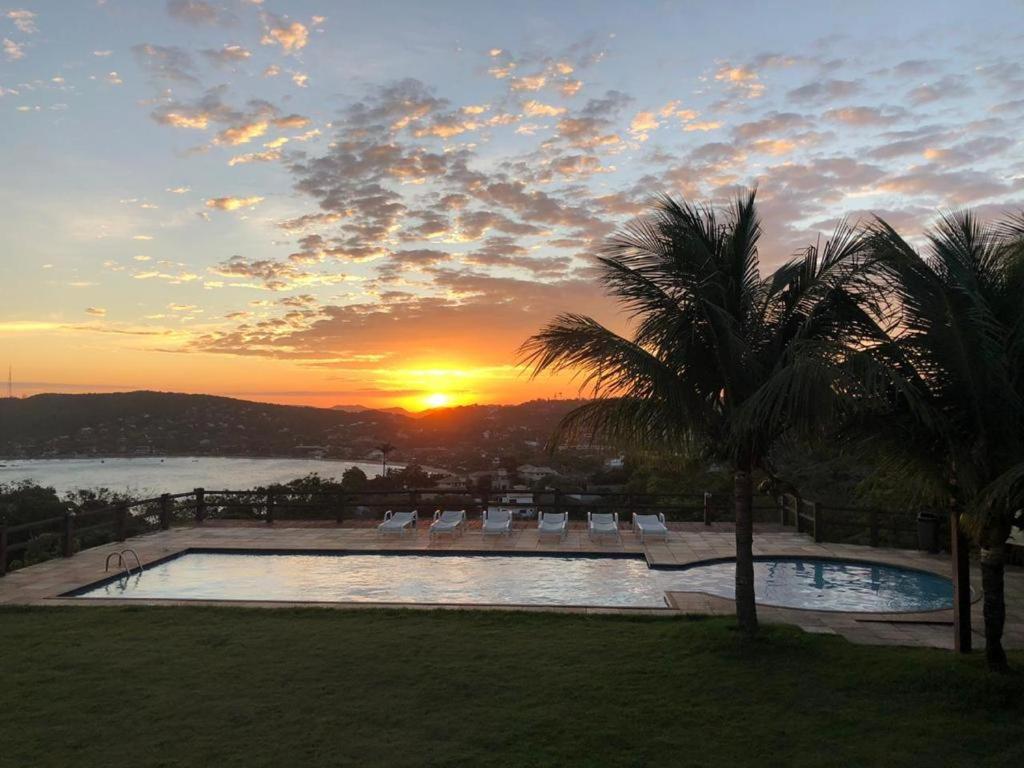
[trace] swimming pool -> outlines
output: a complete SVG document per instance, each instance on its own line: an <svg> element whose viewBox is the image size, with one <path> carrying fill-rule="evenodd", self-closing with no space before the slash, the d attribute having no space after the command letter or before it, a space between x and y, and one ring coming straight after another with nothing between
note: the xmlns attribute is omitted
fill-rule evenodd
<svg viewBox="0 0 1024 768"><path fill-rule="evenodd" d="M69 596L87 598L434 604L550 605L652 608L666 607L666 591L699 591L732 598L735 563L728 561L678 568L650 568L641 556L556 556L499 554L259 552L189 550L127 578L115 578L71 592ZM822 610L882 612L931 610L952 607L952 584L947 578L920 571L858 562L791 558L779 558L755 562L755 591L761 604Z"/></svg>

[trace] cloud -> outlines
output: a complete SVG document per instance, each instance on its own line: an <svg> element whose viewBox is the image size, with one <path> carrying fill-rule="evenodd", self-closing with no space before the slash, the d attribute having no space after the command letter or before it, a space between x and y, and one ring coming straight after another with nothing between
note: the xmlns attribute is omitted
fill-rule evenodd
<svg viewBox="0 0 1024 768"><path fill-rule="evenodd" d="M243 154L229 158L228 165L232 167L241 164L247 164L259 162L271 162L281 159L282 153L277 149L270 149L265 151Z"/></svg>
<svg viewBox="0 0 1024 768"><path fill-rule="evenodd" d="M264 31L260 41L262 45L279 45L285 54L295 54L308 44L308 27L297 21L289 22L284 18L268 13L263 15Z"/></svg>
<svg viewBox="0 0 1024 768"><path fill-rule="evenodd" d="M973 91L969 86L966 78L958 75L948 75L933 83L922 85L907 92L907 98L914 104L919 106L943 99L955 98L970 95Z"/></svg>
<svg viewBox="0 0 1024 768"><path fill-rule="evenodd" d="M564 276L571 266L571 258L563 256L555 257L532 256L527 249L519 245L512 237L491 237L479 248L462 257L461 262L470 265L525 270L535 275L547 277Z"/></svg>
<svg viewBox="0 0 1024 768"><path fill-rule="evenodd" d="M547 78L543 75L528 76L513 78L510 84L510 89L514 91L537 91L542 89L547 83Z"/></svg>
<svg viewBox="0 0 1024 768"><path fill-rule="evenodd" d="M852 126L875 126L888 125L905 118L907 113L903 108L854 106L828 110L823 114L826 119Z"/></svg>
<svg viewBox="0 0 1024 768"><path fill-rule="evenodd" d="M863 83L858 80L845 80L827 79L822 81L815 81L788 91L786 95L787 100L802 103L813 103L846 98L863 92Z"/></svg>
<svg viewBox="0 0 1024 768"><path fill-rule="evenodd" d="M248 60L252 55L250 51L244 47L238 44L225 44L219 49L205 49L201 51L201 54L210 61L220 66L231 66Z"/></svg>
<svg viewBox="0 0 1024 768"><path fill-rule="evenodd" d="M773 138L776 134L811 128L814 128L814 120L802 114L791 112L772 112L766 113L761 119L739 124L733 128L732 133L737 139L747 141L765 138Z"/></svg>
<svg viewBox="0 0 1024 768"><path fill-rule="evenodd" d="M967 169L958 171L943 171L927 166L920 166L903 173L899 173L888 176L877 185L878 190L901 195L915 195L936 201L940 206L957 206L974 205L985 200L1024 188L1024 180L1017 179L1012 182L1007 182L985 172Z"/></svg>
<svg viewBox="0 0 1024 768"><path fill-rule="evenodd" d="M301 230L312 226L335 223L345 217L340 213L316 213L314 214L308 214L279 222L278 226L282 229L289 231Z"/></svg>
<svg viewBox="0 0 1024 768"><path fill-rule="evenodd" d="M650 111L644 111L636 114L630 124L629 130L631 135L638 141L646 141L650 132L660 127L660 123L655 113Z"/></svg>
<svg viewBox="0 0 1024 768"><path fill-rule="evenodd" d="M252 139L257 138L265 134L269 126L268 121L260 120L249 123L244 123L240 125L228 128L218 133L214 140L215 143L230 146L236 146L250 142Z"/></svg>
<svg viewBox="0 0 1024 768"><path fill-rule="evenodd" d="M17 43L5 37L2 42L4 53L8 61L15 61L24 58L25 54L25 45Z"/></svg>
<svg viewBox="0 0 1024 768"><path fill-rule="evenodd" d="M892 68L890 72L895 76L905 78L918 77L934 73L938 70L938 62L933 60L915 59L903 61Z"/></svg>
<svg viewBox="0 0 1024 768"><path fill-rule="evenodd" d="M222 101L226 89L222 86L207 91L198 99L191 101L169 101L154 109L150 116L160 124L186 129L205 130L213 125L225 125L214 137L213 143L222 146L238 146L264 135L272 125L277 128L292 128L303 127L309 124L309 118L297 114L281 115L278 107L262 99L251 99L242 107L234 107Z"/></svg>
<svg viewBox="0 0 1024 768"><path fill-rule="evenodd" d="M25 34L35 34L38 30L35 22L36 14L31 11L23 9L9 10L5 15L11 20L19 31Z"/></svg>
<svg viewBox="0 0 1024 768"><path fill-rule="evenodd" d="M107 311L105 308L97 307L88 307L84 310L86 314L96 317L104 317L107 315Z"/></svg>
<svg viewBox="0 0 1024 768"><path fill-rule="evenodd" d="M407 364L452 358L453 352L479 366L507 366L524 338L536 331L538 319L551 315L553 306L560 310L590 313L614 326L612 308L595 281L557 278L542 282L506 277L493 277L469 271L441 270L437 280L450 295L443 297L421 297L402 292L381 293L379 302L321 306L314 317L305 318L291 326L279 319L260 325L244 323L229 331L211 332L193 340L191 350L309 361L342 373L356 365L361 370L374 365L375 361L392 357ZM366 363L354 363L361 357Z"/></svg>
<svg viewBox="0 0 1024 768"><path fill-rule="evenodd" d="M311 123L310 118L297 114L292 114L272 119L271 122L275 127L285 129L293 129L305 127Z"/></svg>
<svg viewBox="0 0 1024 768"><path fill-rule="evenodd" d="M252 207L260 203L265 198L260 196L240 197L227 196L227 197L212 198L205 201L206 207L221 210L232 211L247 207Z"/></svg>
<svg viewBox="0 0 1024 768"><path fill-rule="evenodd" d="M213 274L229 278L241 278L248 282L230 284L236 287L254 287L274 291L290 290L300 286L337 284L349 280L347 276L339 274L319 273L308 272L299 268L293 263L268 259L260 260L249 260L239 255L235 255L208 270Z"/></svg>
<svg viewBox="0 0 1024 768"><path fill-rule="evenodd" d="M979 162L987 158L999 155L1011 148L1017 143L1016 139L997 136L984 136L950 147L927 147L922 153L925 159L944 167L951 167L967 165Z"/></svg>
<svg viewBox="0 0 1024 768"><path fill-rule="evenodd" d="M533 117L554 117L564 114L567 110L562 107L557 107L539 102L535 100L529 100L523 103L523 111L526 116Z"/></svg>
<svg viewBox="0 0 1024 768"><path fill-rule="evenodd" d="M166 7L168 14L177 20L196 26L211 25L220 23L222 16L221 11L210 3L203 0L168 0Z"/></svg>
<svg viewBox="0 0 1024 768"><path fill-rule="evenodd" d="M138 64L156 78L178 82L197 83L194 66L191 56L184 49L174 46L161 46L148 43L134 45L131 50Z"/></svg>
<svg viewBox="0 0 1024 768"><path fill-rule="evenodd" d="M734 66L726 62L719 67L714 76L715 80L726 84L730 91L749 99L761 98L766 87L760 81L759 75L752 69L744 66Z"/></svg>
<svg viewBox="0 0 1024 768"><path fill-rule="evenodd" d="M573 79L564 81L559 87L559 90L562 95L566 97L570 97L575 96L582 88L583 84L582 80Z"/></svg>

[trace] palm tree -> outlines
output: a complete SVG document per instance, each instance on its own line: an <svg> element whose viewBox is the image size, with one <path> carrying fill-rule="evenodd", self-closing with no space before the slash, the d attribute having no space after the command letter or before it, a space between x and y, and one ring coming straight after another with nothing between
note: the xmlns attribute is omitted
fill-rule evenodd
<svg viewBox="0 0 1024 768"><path fill-rule="evenodd" d="M876 353L892 375L890 393L892 410L864 423L892 467L914 482L920 499L950 507L952 523L969 533L980 547L987 659L991 669L1004 670L1007 663L1001 640L1004 622L1003 569L1007 539L1015 516L1024 503L1024 301L1024 219L987 227L969 212L945 214L926 236L927 250L922 255L883 220L874 221L868 243L893 291L894 342L874 348Z"/></svg>
<svg viewBox="0 0 1024 768"><path fill-rule="evenodd" d="M380 452L382 460L382 471L381 476L385 478L387 477L387 458L389 453L393 451L397 447L387 442L384 442L376 447L376 450Z"/></svg>
<svg viewBox="0 0 1024 768"><path fill-rule="evenodd" d="M731 462L734 476L737 619L745 635L757 631L752 552L752 471L766 466L770 447L783 435L832 421L857 385L855 378L837 387L855 345L884 338L870 265L861 258L863 239L844 222L823 247L813 246L766 278L759 273L758 246L761 230L753 190L738 197L721 218L710 205L689 204L659 197L650 214L637 219L611 238L598 262L602 284L626 309L634 325L631 339L613 332L588 316L561 314L521 346L521 360L534 372L572 370L594 399L563 417L552 438L552 446L573 439L597 439L626 446L654 447Z"/></svg>

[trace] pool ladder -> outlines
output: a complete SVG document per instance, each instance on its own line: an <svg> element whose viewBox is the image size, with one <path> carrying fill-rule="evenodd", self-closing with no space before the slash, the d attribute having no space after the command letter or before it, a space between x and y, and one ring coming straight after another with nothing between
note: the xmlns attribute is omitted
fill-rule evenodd
<svg viewBox="0 0 1024 768"><path fill-rule="evenodd" d="M123 570L122 576L128 577L132 575L132 567L126 563L125 556L129 554L134 557L138 573L142 573L143 569L140 559L137 553L134 549L127 548L117 552L111 552L107 557L105 565L105 572L109 571L111 559L117 557L117 566Z"/></svg>

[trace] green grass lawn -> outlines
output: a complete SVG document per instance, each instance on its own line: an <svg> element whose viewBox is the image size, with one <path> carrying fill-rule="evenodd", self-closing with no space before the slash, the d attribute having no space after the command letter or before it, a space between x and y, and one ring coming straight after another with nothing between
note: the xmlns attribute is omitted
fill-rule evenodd
<svg viewBox="0 0 1024 768"><path fill-rule="evenodd" d="M966 660L938 651L862 647L789 629L769 628L752 647L741 647L729 620L642 619L522 613L86 607L0 610L0 766L421 766L425 765L762 766L969 766L1020 765L1024 758L1024 696L1021 678L992 678L978 656Z"/></svg>

